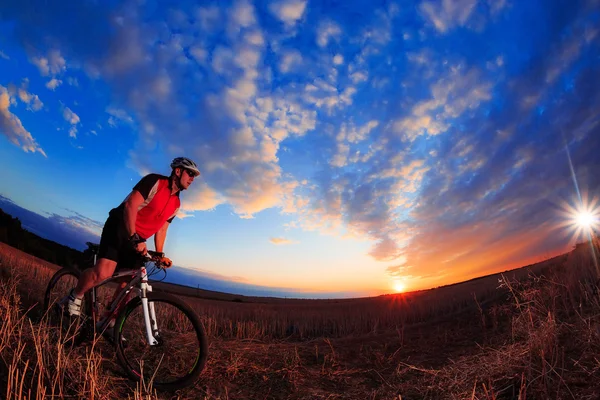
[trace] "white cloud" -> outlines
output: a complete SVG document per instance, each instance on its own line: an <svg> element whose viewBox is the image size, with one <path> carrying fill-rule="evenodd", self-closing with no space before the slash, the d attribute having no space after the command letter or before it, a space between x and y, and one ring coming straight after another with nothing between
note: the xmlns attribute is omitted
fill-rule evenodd
<svg viewBox="0 0 600 400"><path fill-rule="evenodd" d="M276 245L284 245L298 243L289 239L278 237L272 237L268 240L272 243Z"/></svg>
<svg viewBox="0 0 600 400"><path fill-rule="evenodd" d="M483 102L491 99L492 84L481 79L481 74L475 68L465 72L460 68L452 68L447 76L442 77L430 87L431 93L431 98L420 102L414 105L409 115L394 122L394 130L405 138L410 141L421 135L425 134L432 136L443 133L448 127L449 119L458 117L468 110L477 108Z"/></svg>
<svg viewBox="0 0 600 400"><path fill-rule="evenodd" d="M265 43L264 37L262 33L260 31L256 30L248 33L245 35L245 39L246 43L251 44L257 46L263 46Z"/></svg>
<svg viewBox="0 0 600 400"><path fill-rule="evenodd" d="M343 123L336 137L336 153L330 161L331 166L340 168L346 166L348 163L348 159L350 151L350 144L356 144L366 139L371 131L379 125L379 121L373 120L358 128L352 123Z"/></svg>
<svg viewBox="0 0 600 400"><path fill-rule="evenodd" d="M189 194L182 201L181 211L188 215L194 211L198 210L201 211L208 211L212 210L219 205L225 203L226 199L213 189L209 187L206 183L200 180L195 182Z"/></svg>
<svg viewBox="0 0 600 400"><path fill-rule="evenodd" d="M204 7L200 7L196 10L195 15L198 22L202 30L208 33L212 33L219 26L221 18L220 9L216 6Z"/></svg>
<svg viewBox="0 0 600 400"><path fill-rule="evenodd" d="M217 73L221 75L226 76L231 75L232 71L231 65L232 65L234 55L231 49L223 46L219 46L213 51L212 58L212 69Z"/></svg>
<svg viewBox="0 0 600 400"><path fill-rule="evenodd" d="M37 143L31 134L23 126L19 118L9 110L10 106L16 103L6 88L0 85L0 132L7 136L8 140L15 145L19 147L26 152L38 152L45 157L47 157L45 152Z"/></svg>
<svg viewBox="0 0 600 400"><path fill-rule="evenodd" d="M121 109L111 106L106 108L106 112L110 115L108 122L109 126L114 128L118 126L120 122L124 122L128 124L133 124L133 119L125 110Z"/></svg>
<svg viewBox="0 0 600 400"><path fill-rule="evenodd" d="M189 51L195 61L201 64L205 62L207 58L207 51L204 49L198 46L193 46L195 47L191 47Z"/></svg>
<svg viewBox="0 0 600 400"><path fill-rule="evenodd" d="M2 51L0 51L0 58L7 60L10 60L10 57Z"/></svg>
<svg viewBox="0 0 600 400"><path fill-rule="evenodd" d="M69 136L73 138L77 138L77 133L78 131L76 125L80 123L80 119L78 115L73 112L70 108L66 107L63 112L63 115L64 119L72 125L69 129Z"/></svg>
<svg viewBox="0 0 600 400"><path fill-rule="evenodd" d="M317 43L320 47L324 47L328 45L330 38L337 40L341 37L342 31L339 25L331 21L326 21L320 23L317 30Z"/></svg>
<svg viewBox="0 0 600 400"><path fill-rule="evenodd" d="M28 105L28 110L33 111L39 111L43 106L43 104L37 95L27 92L24 88L20 88L16 91L20 100Z"/></svg>
<svg viewBox="0 0 600 400"><path fill-rule="evenodd" d="M279 69L282 73L286 73L301 66L302 62L302 57L301 53L295 50L287 50L282 52L282 53L279 65Z"/></svg>
<svg viewBox="0 0 600 400"><path fill-rule="evenodd" d="M256 23L256 19L254 7L249 1L245 0L238 0L234 5L231 10L229 22L229 35L236 35L241 28L246 28L252 26Z"/></svg>
<svg viewBox="0 0 600 400"><path fill-rule="evenodd" d="M35 56L31 58L31 62L38 67L39 71L42 76L55 76L60 74L66 70L66 62L59 50L50 50L47 55L47 57L39 57Z"/></svg>
<svg viewBox="0 0 600 400"><path fill-rule="evenodd" d="M63 116L66 121L73 125L79 124L80 120L80 119L78 115L73 112L70 108L66 107L63 112Z"/></svg>
<svg viewBox="0 0 600 400"><path fill-rule="evenodd" d="M353 72L350 76L350 78L354 84L356 84L362 82L366 82L368 79L368 72L366 71L355 71L357 72Z"/></svg>
<svg viewBox="0 0 600 400"><path fill-rule="evenodd" d="M441 2L425 1L420 5L420 10L426 19L435 26L436 29L441 33L445 33L456 26L465 26L474 11L476 4L476 0L442 0Z"/></svg>
<svg viewBox="0 0 600 400"><path fill-rule="evenodd" d="M62 84L62 81L58 79L54 78L51 79L51 80L47 82L45 86L49 89L54 91L56 88Z"/></svg>
<svg viewBox="0 0 600 400"><path fill-rule="evenodd" d="M272 3L269 7L271 13L283 22L288 26L294 26L297 21L301 19L304 13L306 6L306 0L284 0Z"/></svg>
<svg viewBox="0 0 600 400"><path fill-rule="evenodd" d="M344 60L344 57L340 54L336 54L333 58L333 62L335 65L339 65L343 64Z"/></svg>

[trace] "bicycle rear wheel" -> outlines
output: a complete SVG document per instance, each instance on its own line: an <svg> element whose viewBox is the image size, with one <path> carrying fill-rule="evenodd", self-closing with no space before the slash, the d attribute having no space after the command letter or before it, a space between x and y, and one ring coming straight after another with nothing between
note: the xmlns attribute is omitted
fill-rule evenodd
<svg viewBox="0 0 600 400"><path fill-rule="evenodd" d="M174 296L163 293L156 293L148 292L148 305L153 304L159 333L158 337L159 345L150 346L147 339L143 308L141 298L137 297L129 302L117 318L114 333L114 340L118 359L131 379L138 380L142 379L157 388L169 390L182 388L193 384L204 368L208 353L208 345L204 328L195 312L186 304Z"/></svg>
<svg viewBox="0 0 600 400"><path fill-rule="evenodd" d="M81 274L79 270L64 267L57 271L50 280L47 286L44 298L44 309L46 312L49 325L60 329L56 339L66 342L70 342L75 345L81 344L89 335L88 328L88 320L91 313L91 303L88 295L84 296L81 308L82 318L70 318L63 310L60 303L69 293L71 289L76 286Z"/></svg>

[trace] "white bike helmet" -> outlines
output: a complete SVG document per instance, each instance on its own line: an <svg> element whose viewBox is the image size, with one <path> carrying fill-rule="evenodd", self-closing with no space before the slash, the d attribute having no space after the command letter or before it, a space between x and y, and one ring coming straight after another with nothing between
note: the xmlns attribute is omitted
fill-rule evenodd
<svg viewBox="0 0 600 400"><path fill-rule="evenodd" d="M171 163L171 168L174 169L178 167L183 168L194 173L194 176L199 176L200 172L195 162L185 157L176 157Z"/></svg>

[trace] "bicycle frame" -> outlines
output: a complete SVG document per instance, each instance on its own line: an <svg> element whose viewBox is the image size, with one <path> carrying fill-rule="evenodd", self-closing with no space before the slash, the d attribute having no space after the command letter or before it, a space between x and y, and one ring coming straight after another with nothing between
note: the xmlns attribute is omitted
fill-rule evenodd
<svg viewBox="0 0 600 400"><path fill-rule="evenodd" d="M128 294L135 288L137 289L137 295L141 298L146 331L146 335L149 345L158 345L158 327L154 305L148 302L147 293L152 291L152 287L148 282L146 267L144 266L134 269L128 269L116 272L109 278L92 288L91 293L94 317L98 314L97 303L97 289L105 284L127 276L132 276L132 278L127 284L125 288L121 290L108 309L108 316L102 321L99 328L103 332L107 327L111 319L116 316L124 304L121 304Z"/></svg>

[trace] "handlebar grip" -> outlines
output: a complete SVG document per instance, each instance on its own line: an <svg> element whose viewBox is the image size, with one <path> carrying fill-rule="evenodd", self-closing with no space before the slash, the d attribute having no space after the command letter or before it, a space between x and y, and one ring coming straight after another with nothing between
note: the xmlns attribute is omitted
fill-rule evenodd
<svg viewBox="0 0 600 400"><path fill-rule="evenodd" d="M155 258L160 258L164 257L164 253L162 252L158 252L150 250L148 250L147 253L150 257Z"/></svg>

